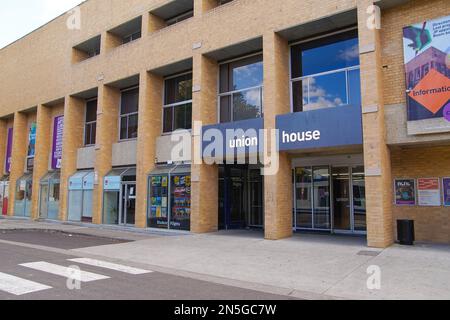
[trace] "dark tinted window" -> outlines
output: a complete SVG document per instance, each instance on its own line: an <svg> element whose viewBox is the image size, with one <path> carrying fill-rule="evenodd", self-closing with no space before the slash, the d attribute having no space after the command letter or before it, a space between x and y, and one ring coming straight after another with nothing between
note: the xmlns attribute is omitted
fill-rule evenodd
<svg viewBox="0 0 450 320"><path fill-rule="evenodd" d="M192 72L178 77L169 79L165 81L165 105L168 105L181 102L186 101L192 100Z"/></svg>
<svg viewBox="0 0 450 320"><path fill-rule="evenodd" d="M263 85L263 66L262 55L255 56L221 65L220 70L220 92L224 93Z"/></svg>
<svg viewBox="0 0 450 320"><path fill-rule="evenodd" d="M86 117L85 121L88 122L92 122L97 120L97 100L91 100L86 103Z"/></svg>
<svg viewBox="0 0 450 320"><path fill-rule="evenodd" d="M121 115L138 112L139 100L139 88L135 88L137 89L127 90L122 92L121 101Z"/></svg>

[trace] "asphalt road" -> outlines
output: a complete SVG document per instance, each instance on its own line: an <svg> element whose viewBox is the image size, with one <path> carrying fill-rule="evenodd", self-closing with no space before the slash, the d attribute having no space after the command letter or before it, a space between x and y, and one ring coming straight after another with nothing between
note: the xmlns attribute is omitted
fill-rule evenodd
<svg viewBox="0 0 450 320"><path fill-rule="evenodd" d="M124 264L109 266L95 260L94 265L70 261L79 257L5 243L0 242L0 300L282 300L286 297L196 280L152 271L147 269L135 270L132 265ZM25 232L0 233L0 240L29 243L57 248L69 249L109 244L116 241L102 238L75 236L69 236L59 233ZM68 286L68 275L72 273L66 268L74 266L79 268L81 279L88 282L75 282L71 279Z"/></svg>

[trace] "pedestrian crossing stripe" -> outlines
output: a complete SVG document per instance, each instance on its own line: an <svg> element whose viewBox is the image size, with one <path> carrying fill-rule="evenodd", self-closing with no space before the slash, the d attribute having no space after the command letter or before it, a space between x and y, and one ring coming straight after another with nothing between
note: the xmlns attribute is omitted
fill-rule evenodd
<svg viewBox="0 0 450 320"><path fill-rule="evenodd" d="M118 264L108 262L104 261L87 258L77 258L73 259L69 259L68 261L102 268L134 275L139 275L146 274L154 272L153 271L136 268Z"/></svg>
<svg viewBox="0 0 450 320"><path fill-rule="evenodd" d="M10 275L4 273L0 273L0 291L6 292L14 295L19 296L27 294L46 290L52 288L52 287L35 282Z"/></svg>

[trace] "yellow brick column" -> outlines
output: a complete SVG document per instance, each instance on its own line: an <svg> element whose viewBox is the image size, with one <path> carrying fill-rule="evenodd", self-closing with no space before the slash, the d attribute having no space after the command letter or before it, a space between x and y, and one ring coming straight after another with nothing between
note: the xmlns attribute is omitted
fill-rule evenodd
<svg viewBox="0 0 450 320"><path fill-rule="evenodd" d="M32 211L32 219L39 219L39 198L40 180L48 173L49 163L49 155L51 151L51 136L52 116L51 108L44 105L38 105L37 111L36 130L36 138L35 153L33 173L33 180Z"/></svg>
<svg viewBox="0 0 450 320"><path fill-rule="evenodd" d="M367 0L361 0L358 6L358 19L361 65L362 104L364 141L364 150L366 177L366 192L368 239L368 245L372 247L385 248L393 243L392 190L391 176L390 153L385 141L386 131L384 120L384 105L382 89L382 72L380 30L372 29L368 27L367 23L369 16L366 11L373 1Z"/></svg>
<svg viewBox="0 0 450 320"><path fill-rule="evenodd" d="M208 11L216 7L217 7L218 3L217 0L194 0L194 15L197 16L201 16L203 13Z"/></svg>
<svg viewBox="0 0 450 320"><path fill-rule="evenodd" d="M152 171L155 167L156 149L156 139L161 133L161 129L163 86L163 78L145 71L140 74L139 120L137 158L137 192L136 215L136 226L144 229L147 225L148 179L148 173Z"/></svg>
<svg viewBox="0 0 450 320"><path fill-rule="evenodd" d="M77 157L78 149L83 146L84 121L85 113L85 100L69 96L65 98L64 113L64 125L63 148L62 166L60 180L60 210L59 219L65 222L68 218L68 183L69 179L77 170Z"/></svg>
<svg viewBox="0 0 450 320"><path fill-rule="evenodd" d="M103 178L112 168L112 145L118 141L118 120L120 97L120 90L104 85L100 85L98 91L98 111L96 145L96 161L95 166L96 178L96 185L94 186L93 205L93 223L98 224L102 223L103 186Z"/></svg>
<svg viewBox="0 0 450 320"><path fill-rule="evenodd" d="M266 130L271 130L276 128L275 123L276 115L290 113L289 73L289 51L288 42L278 35L272 32L264 33L263 45L264 67L264 125ZM293 231L292 186L292 182L291 160L287 153L280 153L279 158L279 171L274 175L267 175L264 177L265 231L265 239L276 240L292 236ZM277 142L268 140L269 146Z"/></svg>
<svg viewBox="0 0 450 320"><path fill-rule="evenodd" d="M27 138L28 134L27 121L27 115L23 113L17 112L14 114L13 137L13 142L11 162L10 184L9 191L9 195L8 214L13 217L14 213L14 208L16 187L16 183L19 178L24 174L24 170L27 152ZM33 189L33 194L35 191Z"/></svg>
<svg viewBox="0 0 450 320"><path fill-rule="evenodd" d="M8 129L7 128L7 121L0 119L0 158L1 174L2 176L5 172L6 156L7 136Z"/></svg>
<svg viewBox="0 0 450 320"><path fill-rule="evenodd" d="M193 144L192 155L193 159L192 172L191 227L191 231L195 233L217 232L218 226L218 167L214 165L198 164L201 146L201 144L194 142L199 140L201 134L194 129L193 132ZM192 113L193 123L200 120L204 126L217 123L217 89L218 63L198 53L193 57L193 84L194 88L193 97L193 108Z"/></svg>

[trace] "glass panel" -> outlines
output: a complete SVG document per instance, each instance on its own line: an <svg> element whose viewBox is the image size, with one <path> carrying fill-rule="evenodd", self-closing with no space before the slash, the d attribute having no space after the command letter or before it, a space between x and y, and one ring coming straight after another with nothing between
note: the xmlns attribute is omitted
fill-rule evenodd
<svg viewBox="0 0 450 320"><path fill-rule="evenodd" d="M186 101L192 100L192 72L178 77L169 79L165 81L165 105L168 105L181 102Z"/></svg>
<svg viewBox="0 0 450 320"><path fill-rule="evenodd" d="M126 116L122 116L120 120L120 138L121 140L128 139L127 134L127 124L128 118Z"/></svg>
<svg viewBox="0 0 450 320"><path fill-rule="evenodd" d="M136 114L128 116L128 139L134 139L138 137L138 114Z"/></svg>
<svg viewBox="0 0 450 320"><path fill-rule="evenodd" d="M305 104L303 108L303 111L313 110L341 106L347 104L346 72L340 72L336 73L313 77L309 78L309 103Z"/></svg>
<svg viewBox="0 0 450 320"><path fill-rule="evenodd" d="M70 221L74 221L78 222L81 221L82 214L83 200L83 191L81 190L70 190L69 193L68 217L69 222Z"/></svg>
<svg viewBox="0 0 450 320"><path fill-rule="evenodd" d="M260 118L262 115L262 93L260 88L254 89L233 94L233 121L236 121L249 119Z"/></svg>
<svg viewBox="0 0 450 320"><path fill-rule="evenodd" d="M92 214L92 207L93 195L93 191L91 190L87 191L83 191L83 204L82 217L85 218L91 219L93 215Z"/></svg>
<svg viewBox="0 0 450 320"><path fill-rule="evenodd" d="M167 107L163 109L163 131L164 133L168 133L173 131L173 125L172 127L173 122L173 118L172 116L173 112L173 108L171 107Z"/></svg>
<svg viewBox="0 0 450 320"><path fill-rule="evenodd" d="M138 112L139 100L139 88L138 88L130 90L124 91L123 90L121 97L121 115Z"/></svg>
<svg viewBox="0 0 450 320"><path fill-rule="evenodd" d="M190 219L191 197L191 175L176 175L171 177L171 215L170 228L177 230L183 230L190 231Z"/></svg>
<svg viewBox="0 0 450 320"><path fill-rule="evenodd" d="M296 168L296 184L295 188L296 192L296 212L297 228L313 228L312 221L312 170L309 168Z"/></svg>
<svg viewBox="0 0 450 320"><path fill-rule="evenodd" d="M96 122L95 122L91 124L91 145L95 145L96 143Z"/></svg>
<svg viewBox="0 0 450 320"><path fill-rule="evenodd" d="M85 122L92 122L97 120L97 100L91 100L86 103L86 117Z"/></svg>
<svg viewBox="0 0 450 320"><path fill-rule="evenodd" d="M308 79L304 79L306 80L297 81L292 84L293 88L292 87L293 93L293 111L296 112L302 112L303 110L303 106L308 104Z"/></svg>
<svg viewBox="0 0 450 320"><path fill-rule="evenodd" d="M250 210L250 214L249 225L251 226L262 227L264 223L263 220L263 213L264 209L263 204L263 187L264 185L263 180L263 176L260 174L260 170L250 170L249 173Z"/></svg>
<svg viewBox="0 0 450 320"><path fill-rule="evenodd" d="M136 192L136 185L132 184L127 184L122 186L122 217L120 223L130 225L135 225Z"/></svg>
<svg viewBox="0 0 450 320"><path fill-rule="evenodd" d="M362 105L361 98L361 88L360 73L360 69L356 69L354 70L350 70L348 73L348 80L349 100L348 104L359 107Z"/></svg>
<svg viewBox="0 0 450 320"><path fill-rule="evenodd" d="M178 106L174 107L174 131L178 129L185 129L186 127L187 118L186 109L186 105L180 105L182 106Z"/></svg>
<svg viewBox="0 0 450 320"><path fill-rule="evenodd" d="M148 221L148 226L155 228L161 228L168 229L168 176L150 176L150 196L149 203L150 207Z"/></svg>
<svg viewBox="0 0 450 320"><path fill-rule="evenodd" d="M350 190L349 167L336 167L332 169L333 188L334 204L334 229L339 230L351 230L351 223L350 200Z"/></svg>
<svg viewBox="0 0 450 320"><path fill-rule="evenodd" d="M60 191L60 185L59 181L54 183L50 183L49 187L48 218L53 220L57 220L59 215L59 211Z"/></svg>
<svg viewBox="0 0 450 320"><path fill-rule="evenodd" d="M331 227L330 189L330 179L329 168L314 168L313 171L314 180L313 185L314 212L314 229L330 229Z"/></svg>
<svg viewBox="0 0 450 320"><path fill-rule="evenodd" d="M233 68L232 73L232 79L233 83L232 87L232 91L239 90L263 85L263 61L258 62L249 64Z"/></svg>
<svg viewBox="0 0 450 320"><path fill-rule="evenodd" d="M26 191L25 183L27 182L21 179L17 182L17 186L16 190L15 199L14 212L15 216L24 216L25 204L25 189Z"/></svg>
<svg viewBox="0 0 450 320"><path fill-rule="evenodd" d="M103 207L104 205L103 214L103 223L105 224L114 225L118 225L119 223L119 192L104 192L104 202Z"/></svg>
<svg viewBox="0 0 450 320"><path fill-rule="evenodd" d="M39 213L41 218L48 218L48 194L49 188L48 184L44 184L46 185L40 185L40 204Z"/></svg>
<svg viewBox="0 0 450 320"><path fill-rule="evenodd" d="M232 122L231 113L231 96L229 95L225 96L220 97L220 123Z"/></svg>
<svg viewBox="0 0 450 320"><path fill-rule="evenodd" d="M367 231L366 220L366 209L365 186L365 174L364 167L359 166L352 169L353 177L352 175L353 191L353 195L354 217L354 225L355 231Z"/></svg>
<svg viewBox="0 0 450 320"><path fill-rule="evenodd" d="M31 210L32 192L32 180L27 180L26 187L26 195L24 204L25 210L25 216L27 217L31 217Z"/></svg>
<svg viewBox="0 0 450 320"><path fill-rule="evenodd" d="M230 184L230 198L228 199L230 208L230 217L229 226L233 228L239 228L244 227L245 223L245 200L244 196L245 192L245 178L243 170L238 168L230 168L230 176L229 180Z"/></svg>

